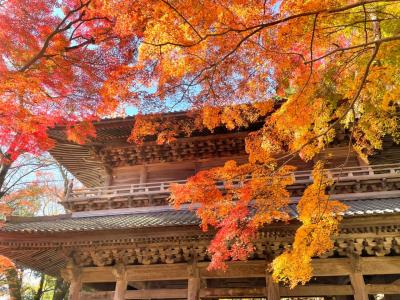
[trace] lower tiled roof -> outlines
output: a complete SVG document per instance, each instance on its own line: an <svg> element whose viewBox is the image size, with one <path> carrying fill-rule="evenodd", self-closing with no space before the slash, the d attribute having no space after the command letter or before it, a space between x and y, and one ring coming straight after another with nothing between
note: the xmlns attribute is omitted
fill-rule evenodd
<svg viewBox="0 0 400 300"><path fill-rule="evenodd" d="M106 230L132 229L158 227L199 225L199 221L194 212L189 210L175 210L171 208L167 208L163 211L143 212L129 213L114 215L80 217L62 216L58 219L53 217L48 219L39 217L33 218L29 221L25 219L21 222L7 222L1 227L0 232L25 232L29 233L38 232L64 232ZM354 216L358 216L400 213L400 196L395 198L373 199L341 200L350 207L344 215L349 217ZM289 206L294 217L296 214L296 204L294 203Z"/></svg>
<svg viewBox="0 0 400 300"><path fill-rule="evenodd" d="M348 206L348 210L345 212L345 216L355 216L360 215L358 216L372 215L387 214L400 213L400 197L391 197L393 198L369 199L361 199L343 200L339 200L343 203ZM291 204L290 207L294 216L297 216L296 204Z"/></svg>
<svg viewBox="0 0 400 300"><path fill-rule="evenodd" d="M118 215L102 216L84 217L45 221L47 220L18 223L6 223L0 231L7 232L58 232L81 231L130 229L150 227L162 227L188 225L198 225L199 221L194 212L186 210L179 211L175 210L168 210L164 211L141 213L122 214Z"/></svg>
<svg viewBox="0 0 400 300"><path fill-rule="evenodd" d="M400 213L400 198L388 198L384 199L369 199L346 201L342 201L350 208L346 211L345 215L351 216L356 215L364 215L379 214L383 214Z"/></svg>

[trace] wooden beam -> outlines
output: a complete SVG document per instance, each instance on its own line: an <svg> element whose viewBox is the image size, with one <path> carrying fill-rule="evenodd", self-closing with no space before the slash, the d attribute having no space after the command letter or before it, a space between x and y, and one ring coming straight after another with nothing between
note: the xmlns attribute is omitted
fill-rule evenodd
<svg viewBox="0 0 400 300"><path fill-rule="evenodd" d="M208 264L203 262L198 264L201 279L202 278L241 278L246 277L250 278L259 277L265 277L265 269L266 269L264 261L246 261L240 262L236 262L227 262L228 267L226 271L217 270L209 271L207 270Z"/></svg>
<svg viewBox="0 0 400 300"><path fill-rule="evenodd" d="M149 265L127 266L127 277L128 281L140 281L163 280L167 279L172 280L184 280L188 279L187 263L182 263L178 264L174 264L154 265Z"/></svg>
<svg viewBox="0 0 400 300"><path fill-rule="evenodd" d="M350 259L346 258L334 258L330 259L316 259L312 261L313 272L313 276L338 276L349 275L352 271L352 269L350 263Z"/></svg>
<svg viewBox="0 0 400 300"><path fill-rule="evenodd" d="M232 297L264 297L265 295L265 288L263 287L254 287L250 288L206 288L201 290L200 293L200 297L203 298L209 298Z"/></svg>
<svg viewBox="0 0 400 300"><path fill-rule="evenodd" d="M361 272L365 275L375 275L396 274L400 274L400 257L398 256L391 257L387 256L381 257L361 257L360 260Z"/></svg>
<svg viewBox="0 0 400 300"><path fill-rule="evenodd" d="M342 296L353 295L353 289L351 285L316 285L299 286L293 289L282 287L279 288L281 297L305 297L328 296ZM265 297L266 289L262 287L256 287L254 288L208 288L200 289L200 297L207 298L230 297ZM147 290L128 290L125 294L125 299L187 299L188 289L151 289ZM366 289L369 294L385 293L386 294L400 294L400 286L391 284L376 284L374 285L366 285ZM81 300L105 299L109 300L113 299L114 292L81 292Z"/></svg>
<svg viewBox="0 0 400 300"><path fill-rule="evenodd" d="M393 284L366 284L366 289L369 295L370 294L386 294L384 295L391 294L400 294L400 285L391 283Z"/></svg>
<svg viewBox="0 0 400 300"><path fill-rule="evenodd" d="M280 295L284 297L295 297L330 296L353 295L353 288L349 285L318 285L314 285L298 286L296 288L292 289L285 287L280 287Z"/></svg>
<svg viewBox="0 0 400 300"><path fill-rule="evenodd" d="M112 270L116 280L115 292L113 298L113 300L125 300L125 294L127 290L127 281L126 270L125 266L121 264L116 264L118 265L114 266Z"/></svg>
<svg viewBox="0 0 400 300"><path fill-rule="evenodd" d="M279 287L280 297L291 297L326 296L353 295L353 288L349 285L310 285L306 286L299 286L293 289L291 289L284 287ZM264 297L266 292L266 288L262 287L254 287L252 288L209 288L201 289L200 294L200 298L208 298L231 297Z"/></svg>
<svg viewBox="0 0 400 300"><path fill-rule="evenodd" d="M188 294L188 290L186 289L156 289L152 290L128 290L125 294L125 299L186 299Z"/></svg>
<svg viewBox="0 0 400 300"><path fill-rule="evenodd" d="M101 291L102 292L97 291L95 292L81 292L80 295L80 300L96 300L100 299L105 300L112 300L114 296L114 292L110 292L110 291L105 292Z"/></svg>
<svg viewBox="0 0 400 300"><path fill-rule="evenodd" d="M180 264L148 265L134 265L126 267L128 281L140 281L163 280L167 278L170 280L188 280L187 264L179 263ZM198 263L199 272L200 278L253 278L257 277L261 278L265 277L265 261L249 261L245 262L229 262L227 272L219 271L207 271L208 263ZM361 273L365 275L400 274L400 257L367 257L365 258L360 258L361 269ZM313 261L314 276L349 276L353 271L350 260L346 258L329 258L325 259L317 259ZM90 267L82 269L82 282L113 282L115 279L111 271L111 267Z"/></svg>

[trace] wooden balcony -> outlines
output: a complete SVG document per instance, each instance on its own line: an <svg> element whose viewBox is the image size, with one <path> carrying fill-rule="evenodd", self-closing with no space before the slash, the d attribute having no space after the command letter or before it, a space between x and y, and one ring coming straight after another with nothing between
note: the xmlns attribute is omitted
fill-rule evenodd
<svg viewBox="0 0 400 300"><path fill-rule="evenodd" d="M181 184L186 182L186 180L180 180L176 181L156 182L141 184L134 184L98 187L69 190L62 204L67 208L73 211L79 211L100 210L117 208L140 207L165 205L168 203L169 189L172 184ZM331 169L328 170L328 176L336 182L334 186L333 194L347 194L390 191L400 190L400 164L389 164L385 165L374 165L362 167L351 167ZM296 182L288 188L293 197L297 197L301 196L306 186L312 182L312 178L311 171L300 171L292 173ZM223 189L223 182L219 182L219 187Z"/></svg>

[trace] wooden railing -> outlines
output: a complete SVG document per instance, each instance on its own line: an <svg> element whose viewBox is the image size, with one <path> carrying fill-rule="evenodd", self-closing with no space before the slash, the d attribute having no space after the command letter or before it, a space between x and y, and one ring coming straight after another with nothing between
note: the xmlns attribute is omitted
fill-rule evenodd
<svg viewBox="0 0 400 300"><path fill-rule="evenodd" d="M148 197L165 195L169 195L169 187L173 184L181 184L186 182L186 180L178 180L176 181L155 182L142 184L133 184L110 186L106 186L91 188L85 188L69 190L65 198L65 201L81 201L95 199L111 199L129 196L142 197L140 196ZM400 164L386 164L384 165L374 165L362 167L361 166L330 169L327 172L329 177L336 181L346 181L390 178L393 177L400 177ZM306 184L312 182L312 176L311 171L297 171L292 174L295 180L295 184ZM216 184L223 190L223 182Z"/></svg>

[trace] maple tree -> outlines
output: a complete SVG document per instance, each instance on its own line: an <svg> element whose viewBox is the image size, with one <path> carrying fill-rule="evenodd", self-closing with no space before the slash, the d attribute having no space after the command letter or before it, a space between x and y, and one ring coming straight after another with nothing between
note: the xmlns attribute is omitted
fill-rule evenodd
<svg viewBox="0 0 400 300"><path fill-rule="evenodd" d="M56 1L0 1L0 54L0 211L1 216L12 213L11 203L27 204L23 199L40 194L35 185L22 190L11 191L8 179L15 175L14 171L21 167L17 160L26 154L38 155L53 146L53 141L48 138L46 130L57 123L66 124L71 138L84 140L84 136L94 134L89 120L95 118L101 105L99 91L108 71L115 66L128 61L129 51L121 51L125 47L120 39L108 33L109 28L107 20L86 14L89 2L69 1L60 2ZM0 265L4 267L12 265L1 256ZM78 121L83 121L82 125L72 125ZM104 112L108 109L102 106ZM81 134L75 135L78 130Z"/></svg>
<svg viewBox="0 0 400 300"><path fill-rule="evenodd" d="M254 121L263 122L262 128L250 134L245 142L250 161L243 166L228 161L225 166L200 173L190 179L186 185L173 187L172 200L178 205L186 201L200 204L199 214L205 227L208 223L220 228L210 248L213 258L212 267L224 267L223 261L230 258L242 259L252 251L251 241L258 228L273 221L289 219L285 209L290 201L285 187L290 184L290 161L297 155L308 162L335 139L336 133L343 128L350 131L351 146L365 159L382 145L382 138L387 134L398 140L398 104L400 93L398 72L400 53L400 2L395 0L322 0L296 1L292 0L250 1L237 0L203 1L186 0L116 1L111 0L65 1L42 0L26 1L9 0L0 3L0 53L0 142L3 148L2 160L5 172L12 161L22 153L38 153L52 146L45 130L57 123L66 123L70 139L80 143L96 133L90 121L120 110L125 105L135 106L140 113L169 111L183 108L189 111L192 117L189 123L160 122L158 115L147 118L139 114L130 141L139 141L147 135L158 135L158 142L173 142L176 137L206 128L211 131L222 126L232 129L249 126ZM292 248L273 262L275 278L293 286L308 279L311 273L307 266L301 275L287 263L309 266L310 258L331 248L330 239L321 239L321 243L316 243L316 235L330 237L335 234L343 207L325 195L327 183L321 174L322 166L317 164L314 175L315 183L307 189L299 205L299 219L302 223ZM327 210L317 216L309 208L324 202ZM221 180L227 193L222 194L217 187ZM216 199L211 204L209 195ZM254 208L248 207L252 200Z"/></svg>

